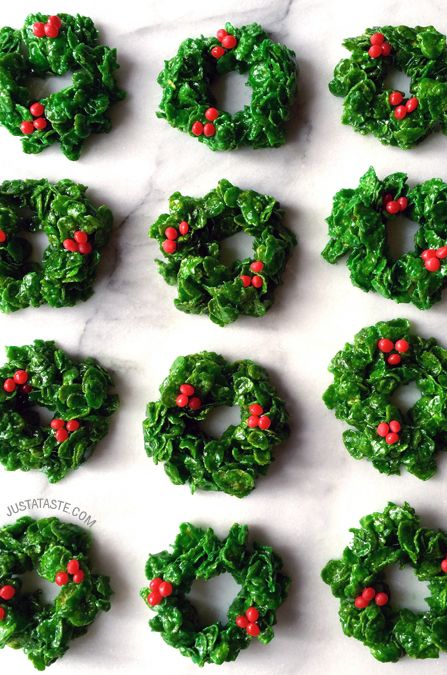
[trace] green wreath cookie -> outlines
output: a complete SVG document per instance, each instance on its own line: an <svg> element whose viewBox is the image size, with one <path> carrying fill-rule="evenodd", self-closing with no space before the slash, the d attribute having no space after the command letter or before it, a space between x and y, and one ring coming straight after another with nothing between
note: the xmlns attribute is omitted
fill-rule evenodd
<svg viewBox="0 0 447 675"><path fill-rule="evenodd" d="M166 119L170 125L196 137L213 150L230 150L247 144L253 148L277 147L285 143L284 123L289 119L290 109L296 94L297 68L294 52L283 45L271 40L260 25L254 23L237 29L227 22L224 29L220 29L215 37L188 39L182 42L176 56L165 62L163 71L159 74L158 82L164 91L157 116ZM217 103L211 87L218 77L232 71L248 75L247 84L252 90L251 103L233 115L217 108Z"/></svg>
<svg viewBox="0 0 447 675"><path fill-rule="evenodd" d="M335 68L333 80L328 84L332 94L344 97L342 122L353 127L357 131L363 134L371 133L383 143L406 149L411 148L434 131L447 132L447 60L446 37L432 27L386 26L368 29L361 36L344 40L343 45L351 52L351 56L340 61ZM395 69L400 70L411 79L410 96L406 98L405 93L387 88L385 82L387 75Z"/></svg>
<svg viewBox="0 0 447 675"><path fill-rule="evenodd" d="M68 180L63 180L53 184L45 179L4 181L0 186L0 311L9 312L31 306L35 307L45 304L55 307L73 306L78 300L85 300L92 295L92 288L102 249L109 239L113 222L111 211L103 204L96 209L86 197L86 187ZM48 244L39 263L32 261L32 246L25 235L43 231L48 238Z"/></svg>
<svg viewBox="0 0 447 675"><path fill-rule="evenodd" d="M43 670L64 655L73 639L86 633L100 611L109 611L111 591L108 577L90 572L89 554L91 543L91 534L76 525L62 522L55 517L36 520L29 517L22 517L13 524L0 528L0 648L7 646L23 650L37 670ZM51 583L55 583L62 588L53 603L48 603L40 590L29 592L22 589L22 575L31 571Z"/></svg>
<svg viewBox="0 0 447 675"><path fill-rule="evenodd" d="M107 114L111 105L126 95L118 87L113 74L118 67L115 50L98 43L98 32L90 18L65 14L50 16L38 13L30 15L26 18L23 29L17 30L7 27L0 29L0 123L16 136L22 136L23 152L35 154L56 142L60 143L61 150L68 159L78 160L83 143L91 134L111 131L111 121ZM64 75L72 72L72 85L38 100L34 99L29 89L30 79Z"/></svg>
<svg viewBox="0 0 447 675"><path fill-rule="evenodd" d="M276 623L276 612L287 596L290 580L282 571L282 561L270 547L254 543L252 548L248 547L248 527L234 523L224 541L219 539L211 528L203 529L187 523L182 523L171 552L165 551L149 556L146 566L146 575L149 581L149 588L143 588L140 593L146 604L157 613L148 623L153 631L159 632L167 644L177 649L200 667L208 663L220 664L235 660L242 649L247 648L254 637L264 644L270 643L274 636L273 627ZM230 573L241 589L229 607L225 626L219 621L205 626L196 609L188 597L193 582L198 579L207 580L224 573Z"/></svg>
<svg viewBox="0 0 447 675"><path fill-rule="evenodd" d="M176 307L182 311L194 314L207 314L213 322L223 326L236 320L241 315L262 317L273 303L273 293L280 283L288 259L296 243L295 235L283 225L283 213L278 202L271 196L260 194L252 190L242 190L223 179L219 182L217 187L202 198L184 196L177 192L170 197L170 212L160 215L149 231L150 236L158 241L167 261L157 260L159 271L168 284L177 286L178 296L174 301ZM239 232L244 232L253 238L253 256L225 265L220 258L222 240Z"/></svg>
<svg viewBox="0 0 447 675"><path fill-rule="evenodd" d="M331 586L333 595L340 599L339 617L344 633L361 641L368 647L372 655L381 662L395 662L405 655L415 658L437 658L440 651L447 651L447 535L444 531L423 528L414 510L406 503L401 507L389 502L383 513L373 513L360 520L360 528L353 529L353 543L344 549L341 559L329 561L322 572L323 581ZM415 612L406 608L396 608L392 606L392 591L386 581L386 568L396 564L400 566L410 565L421 582L427 582L430 595L426 600L430 609L424 612Z"/></svg>
<svg viewBox="0 0 447 675"><path fill-rule="evenodd" d="M109 418L118 407L118 397L110 392L112 381L107 371L91 357L81 361L75 361L49 341L36 340L33 345L6 348L8 361L0 369L0 462L8 471L37 469L45 473L51 483L59 481L71 470L79 467L92 453L96 445L107 433ZM49 425L43 423L35 406L47 408L55 415Z"/></svg>
<svg viewBox="0 0 447 675"><path fill-rule="evenodd" d="M343 440L346 448L354 459L368 458L375 468L386 474L399 474L401 464L411 473L423 480L429 479L436 471L436 454L447 448L447 349L439 346L434 338L426 339L410 333L410 322L404 319L397 319L365 328L355 336L353 344L347 344L332 360L329 369L335 379L322 397L329 408L334 410L337 418L343 420L354 428L343 432ZM405 413L392 402L392 395L401 386L414 381L421 393L420 399Z"/></svg>
<svg viewBox="0 0 447 675"><path fill-rule="evenodd" d="M156 462L164 462L165 471L175 485L189 483L192 492L198 489L222 491L238 497L245 496L254 489L256 477L266 474L268 467L273 460L272 449L286 439L289 433L288 418L284 402L279 398L264 369L248 359L230 364L221 356L212 352L202 352L198 354L178 357L174 362L167 377L160 388L160 400L148 404L143 425L146 454ZM241 413L241 422L236 426L231 424L219 438L212 438L205 433L200 424L212 410L221 406L239 406Z"/></svg>
<svg viewBox="0 0 447 675"><path fill-rule="evenodd" d="M443 262L447 255L447 184L440 179L431 179L409 188L406 173L394 173L380 181L372 167L360 179L357 189L342 189L334 196L332 212L328 219L330 239L322 253L326 261L333 263L348 254L347 264L353 284L365 291L374 291L399 303L411 302L421 309L427 309L441 299L442 290L447 286L447 268ZM387 242L387 229L393 227L393 221L401 214L418 223L419 228L415 236L415 250L407 252L395 260L391 254Z"/></svg>

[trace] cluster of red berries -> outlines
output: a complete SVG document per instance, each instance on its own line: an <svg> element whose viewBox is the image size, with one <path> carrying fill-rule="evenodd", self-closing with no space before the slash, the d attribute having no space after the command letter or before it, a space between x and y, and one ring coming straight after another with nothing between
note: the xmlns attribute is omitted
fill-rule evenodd
<svg viewBox="0 0 447 675"><path fill-rule="evenodd" d="M188 406L192 411L198 410L202 404L201 399L194 395L195 389L192 385L188 384L182 384L179 388L180 393L176 398L176 405L181 408Z"/></svg>
<svg viewBox="0 0 447 675"><path fill-rule="evenodd" d="M92 246L88 239L88 234L83 231L76 231L74 234L72 239L68 238L63 241L63 247L67 250L73 252L78 252L84 255L90 254L92 251Z"/></svg>
<svg viewBox="0 0 447 675"><path fill-rule="evenodd" d="M366 587L359 596L356 597L354 603L356 608L363 609L367 607L373 599L377 606L381 607L387 604L389 600L388 594L384 592L377 593L373 587Z"/></svg>
<svg viewBox="0 0 447 675"><path fill-rule="evenodd" d="M244 287L247 287L251 285L257 288L261 288L263 284L263 281L261 277L256 275L252 277L248 275L241 275L240 278L242 282ZM250 270L256 273L261 273L265 265L260 261L254 261L250 266Z"/></svg>
<svg viewBox="0 0 447 675"><path fill-rule="evenodd" d="M161 603L162 599L171 595L173 591L173 587L171 583L167 581L164 581L161 577L156 577L150 581L149 586L150 592L147 597L147 601L149 605L153 607Z"/></svg>
<svg viewBox="0 0 447 675"><path fill-rule="evenodd" d="M445 557L442 561L440 566L442 571L447 574L447 557Z"/></svg>
<svg viewBox="0 0 447 675"><path fill-rule="evenodd" d="M10 600L16 595L16 590L14 586L10 585L4 585L0 587L0 599L6 601ZM5 607L0 607L0 621L3 621L6 617L7 613Z"/></svg>
<svg viewBox="0 0 447 675"><path fill-rule="evenodd" d="M66 585L69 581L69 575L72 576L73 583L79 584L83 582L85 576L84 571L80 568L79 561L75 559L71 559L67 564L66 571L62 570L58 572L55 577L55 582L58 586L62 586Z"/></svg>
<svg viewBox="0 0 447 675"><path fill-rule="evenodd" d="M440 260L441 260L447 257L447 246L444 246L437 249L427 249L422 252L421 257L424 262L425 268L430 272L435 272L439 270L441 266Z"/></svg>
<svg viewBox="0 0 447 675"><path fill-rule="evenodd" d="M258 403L254 403L249 406L250 415L247 420L247 426L250 428L254 428L258 427L262 430L266 430L270 428L271 424L271 420L268 416L263 414L264 411L262 406Z"/></svg>
<svg viewBox="0 0 447 675"><path fill-rule="evenodd" d="M177 248L177 244L176 240L180 234L184 236L189 232L189 223L185 221L181 221L178 226L178 230L171 226L166 228L165 232L166 240L162 243L162 247L165 253L170 254L174 253Z"/></svg>
<svg viewBox="0 0 447 675"><path fill-rule="evenodd" d="M32 391L32 387L28 383L29 375L25 370L19 369L14 373L13 377L8 378L4 380L3 387L4 391L8 393L13 393L17 388L17 386L20 386L23 393L28 394Z"/></svg>
<svg viewBox="0 0 447 675"><path fill-rule="evenodd" d="M0 244L5 243L7 239L7 234L3 231L5 230L0 229Z"/></svg>
<svg viewBox="0 0 447 675"><path fill-rule="evenodd" d="M36 130L44 130L47 126L47 120L42 116L44 113L44 106L40 102L36 102L31 105L29 109L32 116L36 118L32 121L28 120L21 121L20 128L23 134L28 135L32 134Z"/></svg>
<svg viewBox="0 0 447 675"><path fill-rule="evenodd" d="M68 439L69 434L79 429L80 425L79 421L75 419L72 419L67 422L60 418L56 418L51 421L50 426L54 431L56 440L59 443L61 443Z"/></svg>
<svg viewBox="0 0 447 675"><path fill-rule="evenodd" d="M260 629L257 623L259 616L259 611L254 607L250 607L246 610L245 615L238 615L235 620L236 625L240 628L245 629L248 635L252 637L257 637L260 633Z"/></svg>
<svg viewBox="0 0 447 675"><path fill-rule="evenodd" d="M383 197L382 201L385 209L390 215L394 215L400 212L405 211L408 205L408 199L403 196L395 200L390 193L386 193Z"/></svg>
<svg viewBox="0 0 447 675"><path fill-rule="evenodd" d="M378 32L373 34L370 38L371 47L367 50L370 57L375 59L384 56L389 56L392 50L392 48L389 42L385 41L385 36L381 33Z"/></svg>
<svg viewBox="0 0 447 675"><path fill-rule="evenodd" d="M213 123L219 116L219 111L213 107L209 107L205 112L205 117L209 122L203 123L197 119L192 125L191 132L196 136L201 136L202 134L206 137L211 137L215 135L216 131L215 125Z"/></svg>
<svg viewBox="0 0 447 675"><path fill-rule="evenodd" d="M217 39L221 44L221 46L216 46L211 49L211 54L215 59L219 59L225 54L227 50L231 50L237 46L238 42L235 36L228 34L225 29L219 29L216 34Z"/></svg>
<svg viewBox="0 0 447 675"><path fill-rule="evenodd" d="M415 97L410 97L404 104L404 98L402 94L398 91L393 91L389 96L389 101L390 105L394 107L394 115L396 119L401 120L405 118L408 114L413 112L418 107L419 103L418 99Z"/></svg>
<svg viewBox="0 0 447 675"><path fill-rule="evenodd" d="M61 19L57 15L53 15L48 18L47 23L39 22L35 22L32 28L34 36L41 38L46 37L50 38L54 38L58 37L60 29L62 25Z"/></svg>
<svg viewBox="0 0 447 675"><path fill-rule="evenodd" d="M391 420L389 423L383 422L378 425L376 430L378 435L383 438L385 438L386 443L390 445L397 443L400 440L399 433L401 429L401 424L396 420Z"/></svg>
<svg viewBox="0 0 447 675"><path fill-rule="evenodd" d="M386 338L381 338L377 344L379 350L385 354L388 354L387 359L387 363L390 365L399 365L401 361L401 356L399 355L405 353L409 350L410 346L407 340L403 339L399 339L394 343L390 340ZM394 350L399 353L390 353Z"/></svg>

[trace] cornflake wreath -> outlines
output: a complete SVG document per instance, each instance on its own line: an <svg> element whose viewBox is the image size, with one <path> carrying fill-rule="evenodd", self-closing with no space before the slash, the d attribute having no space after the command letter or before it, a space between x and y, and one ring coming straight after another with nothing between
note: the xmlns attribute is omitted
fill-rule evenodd
<svg viewBox="0 0 447 675"><path fill-rule="evenodd" d="M91 534L76 525L62 522L55 517L36 520L29 517L22 517L12 524L0 528L0 648L7 646L23 650L37 670L43 670L65 654L72 639L85 634L99 612L109 610L111 591L108 577L90 572L89 553L91 545ZM22 576L32 570L43 579L62 588L52 604L47 603L40 590L29 592L22 589Z"/></svg>
<svg viewBox="0 0 447 675"><path fill-rule="evenodd" d="M369 648L372 655L381 662L395 662L405 655L415 658L437 658L440 651L447 651L447 535L444 531L423 528L414 510L406 502L402 507L390 502L382 513L377 512L360 519L360 528L352 529L353 543L344 549L341 559L329 561L322 572L323 581L331 586L333 595L340 599L339 616L343 631L347 636L356 638ZM415 612L406 608L397 609L392 606L392 591L386 582L386 570L390 565L411 566L420 581L427 582L430 595L426 600L430 610L423 612Z"/></svg>
<svg viewBox="0 0 447 675"><path fill-rule="evenodd" d="M283 45L271 40L260 25L254 23L237 29L227 22L225 28L217 31L216 37L188 39L182 42L175 57L165 62L164 68L158 78L158 82L164 91L157 116L166 119L171 126L196 137L212 150L230 150L247 144L253 148L277 147L285 143L284 123L288 120L291 106L296 94L297 68L294 52ZM232 71L248 75L247 85L252 89L251 103L233 115L217 108L217 102L211 88L217 78Z"/></svg>
<svg viewBox="0 0 447 675"><path fill-rule="evenodd" d="M115 81L114 72L118 67L115 50L99 44L97 30L90 18L65 14L50 16L38 13L29 15L25 21L23 29L18 30L8 27L0 28L0 123L14 135L22 137L22 145L25 153L37 154L56 142L60 143L61 150L69 160L78 160L83 143L91 134L111 131L111 121L107 114L111 105L125 96ZM34 77L42 78L65 75L70 72L73 80L71 85L38 100L34 99L29 89L29 80Z"/></svg>
<svg viewBox="0 0 447 675"><path fill-rule="evenodd" d="M447 184L440 179L434 178L409 188L406 173L394 173L380 181L372 166L360 180L358 188L352 189L342 189L334 196L332 212L328 219L330 240L321 254L327 262L333 263L348 254L347 264L353 284L365 291L374 291L399 303L411 302L420 309L427 309L441 299L441 294L447 283L447 268L443 262L447 255ZM415 236L415 250L405 253L395 260L391 255L387 241L387 229L393 227L393 221L402 214L418 224L419 228Z"/></svg>
<svg viewBox="0 0 447 675"><path fill-rule="evenodd" d="M167 377L160 387L160 400L148 404L143 425L145 449L147 454L156 464L163 461L165 470L171 481L177 485L189 483L192 492L198 489L222 491L238 497L244 497L254 489L256 477L267 473L268 468L273 459L272 450L289 436L288 417L284 402L279 398L264 369L249 359L229 364L222 356L212 352L202 352L197 354L178 357L174 362ZM204 432L200 423L206 419L210 412L220 406L239 406L242 418L238 425L230 425L219 438L213 438Z"/></svg>
<svg viewBox="0 0 447 675"><path fill-rule="evenodd" d="M146 566L146 575L150 585L140 591L141 597L157 615L148 622L151 629L160 633L167 644L177 649L200 667L210 662L219 665L225 662L234 661L242 650L248 647L254 637L264 644L270 643L274 636L273 627L276 623L276 612L287 596L290 580L282 571L282 561L272 548L254 543L251 549L248 545L248 529L246 525L233 524L225 540L218 539L212 529L203 529L188 523L182 523L171 552L165 551L149 556ZM204 626L196 609L188 597L193 582L198 579L208 580L223 573L229 573L241 588L228 610L227 622L224 626L220 621Z"/></svg>
<svg viewBox="0 0 447 675"><path fill-rule="evenodd" d="M283 225L283 212L279 204L273 197L250 190L242 190L223 178L216 187L202 198L183 196L178 191L169 198L170 212L160 215L149 231L150 236L158 241L167 261L157 260L159 271L168 284L177 286L178 296L173 302L180 311L196 314L206 313L214 323L223 326L235 321L241 314L258 317L263 316L273 303L274 290L280 283L288 259L296 243L295 235ZM220 260L221 241L239 232L244 232L253 238L253 256L227 265Z"/></svg>
<svg viewBox="0 0 447 675"><path fill-rule="evenodd" d="M118 397L110 392L112 382L109 374L97 361L90 357L82 361L76 362L50 341L36 340L33 345L6 348L7 361L0 369L0 462L8 471L37 469L45 473L51 483L59 481L71 470L78 468L90 456L98 442L106 435L110 417L118 406ZM54 414L50 424L43 423L35 406L45 407Z"/></svg>
<svg viewBox="0 0 447 675"><path fill-rule="evenodd" d="M109 239L113 222L111 211L105 206L94 207L85 195L87 188L70 180L62 180L55 184L44 179L4 181L0 186L0 311L9 312L31 306L35 307L45 304L55 307L71 306L80 300L85 300L92 295L92 288L102 249ZM38 263L32 260L32 246L25 235L42 232L48 237L48 245L43 254L42 261Z"/></svg>
<svg viewBox="0 0 447 675"><path fill-rule="evenodd" d="M355 337L353 344L347 344L332 360L329 369L335 379L322 397L328 408L335 410L336 417L343 420L354 428L343 432L343 440L346 448L354 459L370 459L375 468L386 474L399 474L401 464L411 473L423 480L429 479L436 471L435 454L446 449L447 431L447 349L440 346L434 338L425 339L411 333L409 320L397 319L362 329ZM392 403L392 395L401 386L412 382L416 384L421 393L419 400L405 413Z"/></svg>
<svg viewBox="0 0 447 675"><path fill-rule="evenodd" d="M447 132L447 77L446 72L447 60L446 37L432 27L385 26L368 29L359 37L345 39L343 45L351 52L351 56L340 61L335 68L333 78L328 87L333 95L344 97L342 122L353 127L357 131L363 134L371 133L383 143L406 149L414 146L434 131ZM390 89L385 86L386 76L395 69L401 71L410 78L410 95L406 100L404 92Z"/></svg>

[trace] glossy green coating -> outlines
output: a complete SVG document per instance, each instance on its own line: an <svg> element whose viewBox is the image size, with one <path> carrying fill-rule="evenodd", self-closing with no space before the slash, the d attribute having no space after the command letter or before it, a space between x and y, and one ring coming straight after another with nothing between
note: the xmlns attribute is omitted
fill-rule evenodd
<svg viewBox="0 0 447 675"><path fill-rule="evenodd" d="M362 329L355 337L353 344L348 344L332 359L329 369L335 379L322 397L328 408L334 410L337 418L343 420L353 428L343 432L343 440L346 448L354 459L370 459L375 468L386 474L399 474L400 465L422 480L430 479L436 471L436 453L446 450L447 440L447 349L440 346L434 338L426 339L410 333L410 321L403 319L395 319ZM415 404L405 412L392 403L392 395L400 386L415 382L422 395ZM401 364L392 366L387 363L387 354L382 353L377 346L381 338L390 339L393 343L403 338L409 342L409 351L400 354ZM377 425L392 420L400 421L402 427L399 442L390 445L377 434Z"/></svg>
<svg viewBox="0 0 447 675"><path fill-rule="evenodd" d="M6 612L6 618L0 624L0 648L7 646L23 650L37 670L43 670L65 654L72 639L85 634L99 612L109 610L111 591L108 577L91 573L89 566L89 553L91 545L91 536L89 532L74 524L65 523L54 517L35 520L29 517L22 517L12 524L0 528L0 586L6 584L15 586L16 594L10 601L0 600L0 605ZM65 569L69 559L77 559L84 574L83 583L74 583L72 578L63 586L52 604L46 602L41 590L30 591L22 590L22 575L33 570L41 578L53 584L57 572Z"/></svg>
<svg viewBox="0 0 447 675"><path fill-rule="evenodd" d="M24 153L36 154L58 141L64 155L71 160L78 160L84 142L91 134L110 131L112 123L107 113L111 105L126 95L117 85L114 75L115 70L119 67L116 61L116 50L100 44L98 40L98 31L90 18L77 15L59 14L62 24L57 38L38 38L33 33L33 23L47 21L48 15L37 13L26 17L23 29L17 30L7 27L0 29L0 123L16 136L21 136ZM24 136L20 128L22 121L34 119L29 109L35 101L29 89L30 78L44 78L63 75L72 73L72 85L37 100L45 106L44 116L49 123L45 129Z"/></svg>
<svg viewBox="0 0 447 675"><path fill-rule="evenodd" d="M167 644L177 649L199 666L211 663L219 665L237 658L241 650L248 647L253 638L235 624L235 619L253 605L258 609L260 634L256 639L266 645L274 636L273 627L276 623L276 611L286 598L291 580L284 574L280 557L270 547L254 543L249 547L247 525L233 524L227 537L222 540L217 537L211 528L203 529L188 523L182 523L171 552L165 551L149 556L146 566L146 576L148 580L158 577L173 584L173 593L154 608L146 602L150 589L144 587L139 594L156 615L148 623L153 631L159 632ZM195 607L187 596L195 579L207 580L224 573L230 573L241 589L229 607L225 626L219 621L205 626Z"/></svg>
<svg viewBox="0 0 447 675"><path fill-rule="evenodd" d="M235 36L238 42L236 47L227 51L219 60L211 56L211 50L220 44L216 37L189 38L182 42L176 56L165 62L164 67L158 78L163 94L157 116L167 120L170 125L192 135L192 126L196 120L206 124L205 111L210 107L219 108L219 116L214 123L216 134L210 138L202 134L198 139L212 150L228 150L247 145L253 148L278 147L285 143L285 123L288 119L297 88L297 68L294 52L283 45L271 40L261 26L255 23L238 28L227 22L225 28L228 33ZM251 103L233 115L220 109L211 88L217 77L232 71L248 75L247 84L252 90Z"/></svg>
<svg viewBox="0 0 447 675"><path fill-rule="evenodd" d="M7 236L6 242L0 244L0 311L9 312L31 306L35 307L45 304L55 307L73 306L78 300L85 300L92 295L92 288L102 249L110 237L113 221L112 213L104 204L96 208L86 197L86 187L67 179L54 184L45 179L37 180L20 180L6 181L0 184L0 228ZM69 251L63 247L63 240L73 237L76 230L86 231L93 250L87 255ZM32 258L32 245L26 235L42 231L48 238L48 246L45 250L41 262L35 262Z"/></svg>
<svg viewBox="0 0 447 675"><path fill-rule="evenodd" d="M244 497L255 488L255 478L266 473L273 459L272 450L289 436L288 416L284 403L277 394L263 368L249 359L229 364L222 356L212 352L202 352L198 354L178 357L174 362L167 377L160 387L160 400L148 404L143 425L146 454L156 463L163 462L166 473L175 485L189 483L192 492L198 489L207 490L219 490L238 497ZM205 433L200 424L212 410L221 406L238 406L241 411L241 422L237 425L230 425L219 438L213 438ZM175 404L181 384L191 384L202 404L198 410L191 410L188 406L181 408ZM258 402L271 420L271 427L266 430L248 427L249 406Z"/></svg>
<svg viewBox="0 0 447 675"><path fill-rule="evenodd" d="M366 29L362 36L345 39L343 44L351 53L350 57L342 59L335 68L333 78L329 85L330 93L344 98L342 122L353 127L357 131L363 134L373 133L382 143L406 149L414 146L434 131L447 132L447 60L446 37L432 27L384 26ZM389 95L394 89L387 88L384 83L388 74L396 69L405 73L411 80L410 91L400 93L418 98L419 106L402 120L395 119L394 108L389 101ZM385 57L373 58L369 56L370 36L377 32L381 32L392 47L391 55Z"/></svg>
<svg viewBox="0 0 447 675"><path fill-rule="evenodd" d="M431 272L426 269L420 254L427 249L436 249L447 245L447 184L437 177L409 187L406 173L394 173L380 181L372 167L362 176L356 189L341 189L334 197L332 212L328 219L330 239L322 253L325 260L332 264L347 255L347 263L352 283L365 291L374 291L399 303L412 303L420 309L427 309L440 300L443 289L447 286L447 267L442 263L439 271ZM394 259L390 252L387 240L387 232L402 215L417 223L419 227L415 235L415 248ZM394 201L403 196L409 200L405 210L392 215L386 211L383 199L386 194L392 194Z"/></svg>
<svg viewBox="0 0 447 675"><path fill-rule="evenodd" d="M242 190L223 178L215 188L202 198L184 196L178 192L171 195L169 203L170 211L159 216L149 231L150 236L158 241L165 260L157 260L159 271L168 284L177 285L178 295L174 302L176 307L182 311L195 314L207 314L213 322L223 326L235 321L240 315L263 317L273 303L274 291L281 281L286 264L296 243L295 235L283 225L283 211L275 198L249 190ZM242 231L254 238L252 256L226 266L221 259L221 243L224 239ZM189 232L176 238L177 250L169 255L163 251L162 245L166 238L165 231L167 227L177 228L183 220L189 223ZM255 273L263 279L262 288L256 288L252 285L244 287L240 275L255 276L249 265L254 261L260 261L265 265L261 273Z"/></svg>
<svg viewBox="0 0 447 675"><path fill-rule="evenodd" d="M77 362L60 349L51 341L36 340L32 345L6 348L7 362L0 367L0 462L8 471L21 470L26 471L37 469L45 473L51 483L59 481L71 470L78 468L92 453L96 445L107 433L110 415L118 408L118 396L110 392L112 383L109 373L92 357ZM76 418L80 424L80 428L70 433L67 440L58 443L52 428L41 421L35 406L45 407L53 413L53 418L68 421ZM8 393L3 388L4 379L13 377L16 370L25 370L29 377L27 384L32 387L31 393L24 393L21 386L17 386L14 392Z"/></svg>
<svg viewBox="0 0 447 675"><path fill-rule="evenodd" d="M322 572L322 580L331 586L333 595L340 599L339 617L344 633L361 641L368 647L372 655L381 662L397 661L404 655L419 659L426 658L438 658L439 652L447 651L447 576L441 569L441 563L447 553L447 534L443 531L421 527L419 518L407 502L401 507L390 502L382 513L378 512L364 517L360 521L360 528L351 529L353 536L353 543L344 549L341 559L329 561ZM428 583L429 596L426 600L429 610L422 612L415 612L409 609L393 607L393 590L387 585L386 570L391 565L411 566L419 580ZM365 587L372 587L378 592L388 593L390 602L380 608L373 600L365 609L355 608L354 601Z"/></svg>

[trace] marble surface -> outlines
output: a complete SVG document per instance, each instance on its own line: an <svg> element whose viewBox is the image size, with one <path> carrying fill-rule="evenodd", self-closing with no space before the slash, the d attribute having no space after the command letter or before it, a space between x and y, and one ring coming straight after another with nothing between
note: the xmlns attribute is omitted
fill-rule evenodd
<svg viewBox="0 0 447 675"><path fill-rule="evenodd" d="M438 0L365 3L351 0L255 0L193 1L128 0L126 4L87 0L40 3L26 0L2 5L2 23L20 27L25 15L33 10L88 13L95 20L106 43L118 47L121 85L128 91L128 100L113 109L113 133L92 139L79 162L69 163L55 147L38 156L24 156L17 140L0 128L2 178L72 178L89 186L92 199L112 206L117 225L91 300L70 309L31 309L0 317L1 345L26 343L35 338L53 339L72 354L96 356L114 372L122 404L107 438L83 467L53 487L41 475L0 472L0 514L6 523L8 506L21 499L48 496L78 505L96 519L94 556L99 569L111 575L115 593L113 605L51 670L52 675L165 672L192 675L198 669L147 629L148 611L138 596L147 554L169 546L181 520L210 525L223 535L234 521L249 523L254 536L276 547L294 581L288 601L279 612L276 639L267 648L257 643L219 672L294 675L357 675L367 669L370 675L444 673L447 655L436 661L378 664L361 644L343 636L337 618L337 603L318 576L327 559L338 555L349 540L348 530L362 515L384 507L387 500L409 500L431 526L447 525L447 457L441 457L437 475L426 485L407 473L398 478L379 475L368 463L353 461L340 441L343 427L323 405L320 396L330 381L326 366L334 353L362 327L381 319L407 316L421 334L446 341L446 299L427 313L352 288L344 264L329 266L319 257L326 240L325 217L330 213L332 194L341 187L356 186L359 177L372 163L380 175L407 169L412 183L437 175L447 180L445 164L447 138L435 135L411 152L382 147L374 138L365 138L340 125L341 101L333 98L326 89L334 65L343 54L342 38L361 33L365 27L389 23L430 24L444 30L444 4ZM146 402L157 397L158 387L176 354L215 349L229 359L252 357L269 368L290 409L294 428L290 441L281 448L269 474L244 501L219 494L190 494L187 487L173 487L160 466L156 468L143 452L141 424ZM165 286L155 267L156 246L147 236L148 226L165 207L170 193L177 189L196 196L210 190L222 176L241 186L274 194L286 208L288 223L300 240L273 308L263 320L243 319L223 330L204 317L183 315L172 306L173 290ZM192 35L213 33L228 19L237 25L257 21L296 52L301 71L299 100L286 144L282 149L214 154L154 116L161 93L155 80L164 59L173 55L182 39ZM1 669L9 672L34 673L23 654L6 649L0 655ZM409 574L401 584L402 603L421 607L421 588ZM222 611L229 604L232 588L220 586L215 601ZM237 107L242 89L230 95L229 104ZM54 512L37 509L32 514L46 517Z"/></svg>

